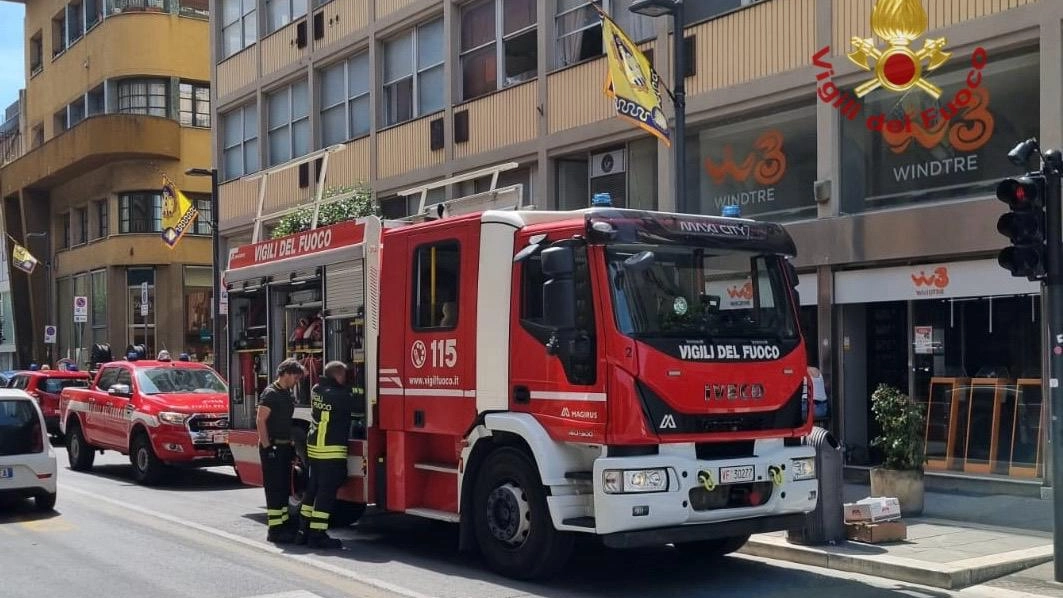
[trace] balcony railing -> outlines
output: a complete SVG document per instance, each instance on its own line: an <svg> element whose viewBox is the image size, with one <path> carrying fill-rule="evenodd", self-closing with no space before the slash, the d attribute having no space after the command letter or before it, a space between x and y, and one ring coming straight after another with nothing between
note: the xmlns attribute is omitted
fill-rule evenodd
<svg viewBox="0 0 1063 598"><path fill-rule="evenodd" d="M107 15L112 15L131 12L167 12L169 8L169 0L107 0Z"/></svg>

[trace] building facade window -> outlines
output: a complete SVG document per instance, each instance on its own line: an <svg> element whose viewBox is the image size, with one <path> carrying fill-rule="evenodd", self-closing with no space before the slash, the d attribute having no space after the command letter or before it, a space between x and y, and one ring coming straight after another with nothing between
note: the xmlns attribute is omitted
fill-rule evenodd
<svg viewBox="0 0 1063 598"><path fill-rule="evenodd" d="M463 98L467 100L535 77L537 73L538 57L537 46L537 4L531 0L484 0L463 8L461 19L461 62L463 86Z"/></svg>
<svg viewBox="0 0 1063 598"><path fill-rule="evenodd" d="M209 128L210 124L210 90L209 85L183 82L179 86L179 121L182 125Z"/></svg>
<svg viewBox="0 0 1063 598"><path fill-rule="evenodd" d="M369 91L371 78L368 53L361 53L320 71L319 95L321 99L321 132L322 146L325 147L369 134L371 108Z"/></svg>
<svg viewBox="0 0 1063 598"><path fill-rule="evenodd" d="M258 110L256 105L251 103L221 116L223 151L223 159L222 170L224 179L229 180L260 170L258 134Z"/></svg>
<svg viewBox="0 0 1063 598"><path fill-rule="evenodd" d="M117 82L118 107L119 113L167 117L168 93L168 81L163 79L126 79Z"/></svg>
<svg viewBox="0 0 1063 598"><path fill-rule="evenodd" d="M85 20L85 30L87 31L103 20L103 6L104 0L84 0Z"/></svg>
<svg viewBox="0 0 1063 598"><path fill-rule="evenodd" d="M388 126L407 121L419 116L440 110L444 107L445 101L443 20L439 18L384 43L384 72L383 99L384 123Z"/></svg>
<svg viewBox="0 0 1063 598"><path fill-rule="evenodd" d="M83 36L85 31L84 22L83 6L81 2L78 2L67 5L67 21L68 45L72 44Z"/></svg>
<svg viewBox="0 0 1063 598"><path fill-rule="evenodd" d="M103 114L106 112L105 89L105 85L101 84L88 93L86 102L87 116L91 116L99 114Z"/></svg>
<svg viewBox="0 0 1063 598"><path fill-rule="evenodd" d="M192 229L188 233L199 235L211 235L210 224L212 218L210 196L208 195L188 193L187 196L192 202L198 214Z"/></svg>
<svg viewBox="0 0 1063 598"><path fill-rule="evenodd" d="M555 67L563 67L601 56L603 52L601 19L589 0L558 0L555 18L555 26L557 41L555 56ZM633 13L629 10L633 0L602 0L602 6L636 43L652 38L655 32L653 19Z"/></svg>
<svg viewBox="0 0 1063 598"><path fill-rule="evenodd" d="M89 221L87 208L78 208L74 210L76 231L75 238L75 244L79 245L86 244L88 241L89 236L88 231Z"/></svg>
<svg viewBox="0 0 1063 598"><path fill-rule="evenodd" d="M39 29L30 39L29 46L31 76L35 75L43 69L43 40L42 33Z"/></svg>
<svg viewBox="0 0 1063 598"><path fill-rule="evenodd" d="M66 27L66 10L65 8L52 18L52 54L53 58L64 52L67 46Z"/></svg>
<svg viewBox="0 0 1063 598"><path fill-rule="evenodd" d="M268 162L270 166L282 163L309 153L311 144L310 114L310 106L307 81L301 81L295 84L277 91L267 96L268 128Z"/></svg>
<svg viewBox="0 0 1063 598"><path fill-rule="evenodd" d="M68 212L61 216L62 235L60 241L62 248L69 248L71 245L72 236L71 235L71 214Z"/></svg>
<svg viewBox="0 0 1063 598"><path fill-rule="evenodd" d="M68 120L69 127L73 127L86 118L86 105L85 100L83 97L76 100L69 105Z"/></svg>
<svg viewBox="0 0 1063 598"><path fill-rule="evenodd" d="M222 44L224 57L228 57L253 44L257 41L257 27L256 0L221 0L222 8Z"/></svg>
<svg viewBox="0 0 1063 598"><path fill-rule="evenodd" d="M307 4L306 0L266 0L267 22L267 34L277 30L281 28L303 16L307 13Z"/></svg>
<svg viewBox="0 0 1063 598"><path fill-rule="evenodd" d="M108 200L100 200L95 203L97 238L106 238L109 233L109 223Z"/></svg>
<svg viewBox="0 0 1063 598"><path fill-rule="evenodd" d="M144 233L161 232L161 207L162 199L161 192L145 191L124 193L119 196L120 225L119 232L123 234L134 233Z"/></svg>

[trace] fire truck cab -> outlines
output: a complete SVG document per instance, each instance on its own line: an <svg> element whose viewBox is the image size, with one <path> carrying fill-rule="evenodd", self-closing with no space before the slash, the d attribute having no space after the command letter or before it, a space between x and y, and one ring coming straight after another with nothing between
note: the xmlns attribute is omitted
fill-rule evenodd
<svg viewBox="0 0 1063 598"><path fill-rule="evenodd" d="M818 501L813 447L801 443L812 427L804 345L797 319L797 274L787 260L796 250L783 226L749 220L606 208L563 212L522 209L518 186L514 201L498 199L507 190L493 190L490 205L510 207L415 222L384 222L372 217L319 228L234 249L225 279L230 295L232 450L243 481L261 484L254 428L254 402L282 358L295 356L308 366L310 378L297 393L300 428L309 420L308 391L324 362L339 358L365 375L366 405L351 427L348 484L340 491L351 521L370 503L381 509L458 523L462 547L478 547L491 567L510 577L544 577L568 560L576 534L596 535L613 548L673 543L708 557L736 551L752 533L797 528ZM293 501L300 493L303 457L298 458L293 481Z"/></svg>

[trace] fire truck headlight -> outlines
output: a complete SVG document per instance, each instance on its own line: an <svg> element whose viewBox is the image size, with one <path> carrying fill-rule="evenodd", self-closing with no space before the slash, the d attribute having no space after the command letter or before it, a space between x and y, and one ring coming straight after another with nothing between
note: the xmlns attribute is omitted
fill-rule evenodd
<svg viewBox="0 0 1063 598"><path fill-rule="evenodd" d="M814 457L791 459L791 468L794 481L807 480L816 478L815 465L815 461Z"/></svg>
<svg viewBox="0 0 1063 598"><path fill-rule="evenodd" d="M189 415L175 412L160 412L158 415L159 420L165 423L176 425L183 425L189 417Z"/></svg>
<svg viewBox="0 0 1063 598"><path fill-rule="evenodd" d="M662 492L667 491L669 486L667 470L663 468L657 469L631 470L607 470L603 472L603 490L608 494L644 493L649 492Z"/></svg>

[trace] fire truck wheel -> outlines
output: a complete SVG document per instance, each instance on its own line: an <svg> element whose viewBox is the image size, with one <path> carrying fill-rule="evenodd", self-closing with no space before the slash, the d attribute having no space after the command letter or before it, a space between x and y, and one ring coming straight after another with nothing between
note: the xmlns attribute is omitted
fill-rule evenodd
<svg viewBox="0 0 1063 598"><path fill-rule="evenodd" d="M155 485L161 480L165 469L165 465L154 452L148 435L140 431L135 437L132 443L130 458L133 468L134 477L137 482L144 485Z"/></svg>
<svg viewBox="0 0 1063 598"><path fill-rule="evenodd" d="M338 528L347 527L357 522L364 513L366 509L366 505L361 503L357 503L341 500L337 500L334 505L334 511L331 515L330 520L330 528Z"/></svg>
<svg viewBox="0 0 1063 598"><path fill-rule="evenodd" d="M740 536L676 544L676 548L689 557L695 557L699 559L711 559L721 557L739 550L749 539L751 535L748 534Z"/></svg>
<svg viewBox="0 0 1063 598"><path fill-rule="evenodd" d="M79 424L73 422L69 428L67 436L67 449L70 468L75 471L87 471L91 469L93 465L95 454L94 448L87 444Z"/></svg>
<svg viewBox="0 0 1063 598"><path fill-rule="evenodd" d="M504 575L518 579L533 579L547 576L561 568L567 561L573 549L574 538L571 534L557 531L553 526L546 502L546 492L532 460L521 451L511 447L502 447L489 454L477 477L473 499L473 522L478 545L485 559L492 568Z"/></svg>

